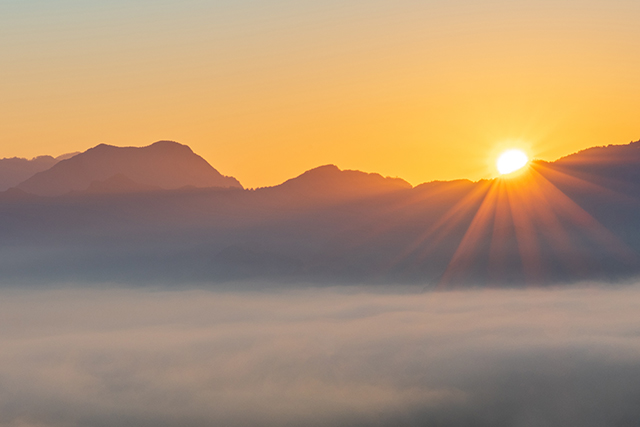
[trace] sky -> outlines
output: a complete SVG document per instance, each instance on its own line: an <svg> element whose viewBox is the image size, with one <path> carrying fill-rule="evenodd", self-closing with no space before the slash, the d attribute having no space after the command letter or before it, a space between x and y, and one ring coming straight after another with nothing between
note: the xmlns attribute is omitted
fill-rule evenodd
<svg viewBox="0 0 640 427"><path fill-rule="evenodd" d="M100 143L122 146L144 146L165 138L189 145L223 174L235 176L246 187L272 186L323 163L403 178L414 184L435 180L491 178L497 174L495 159L504 148L521 148L531 157L552 160L590 146L627 143L640 138L640 26L640 3L635 0L446 0L415 1L405 0L245 0L223 1L185 0L96 1L88 0L0 0L0 157L54 155L85 150Z"/></svg>

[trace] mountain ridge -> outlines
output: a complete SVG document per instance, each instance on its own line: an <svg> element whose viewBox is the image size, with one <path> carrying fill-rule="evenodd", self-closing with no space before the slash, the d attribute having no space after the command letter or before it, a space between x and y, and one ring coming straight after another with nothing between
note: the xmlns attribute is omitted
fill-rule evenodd
<svg viewBox="0 0 640 427"><path fill-rule="evenodd" d="M467 179L427 181L414 186L399 177L384 177L379 174L346 169L342 170L334 164L327 164L310 169L277 185L256 188L255 191L277 193L288 193L304 196L349 198L359 195L363 197L395 191L436 186L440 184L455 183L462 185L475 183ZM243 188L236 178L221 175L202 158L195 153L189 146L172 141L163 140L144 147L119 147L102 143L88 149L83 153L59 156L53 166L72 157L82 154L81 159L86 156L102 156L114 150L128 150L137 151L149 149L158 149L196 157L201 164L206 163L220 178L215 184L198 182L194 183L187 179L177 184L169 185L133 177L135 173L115 169L90 179L83 179L81 184L68 182L62 189L43 189L38 186L51 186L48 170L44 170L45 174L31 177L15 186L28 193L38 195L61 195L71 191L75 192L88 190L92 183L104 182L118 175L123 175L136 184L140 191L155 189L178 189L182 187L228 187ZM533 160L532 163L579 171L586 166L592 171L607 168L609 164L613 164L618 173L640 177L640 171L632 166L640 160L640 140L626 144L610 144L606 146L591 147L562 157L554 161ZM40 156L30 161L54 161L52 156ZM620 164L631 166L628 170L620 171ZM89 169L91 165L82 165L79 169ZM25 160L12 158L1 161ZM132 191L133 185L129 188L123 191ZM35 186L33 181L40 181Z"/></svg>
<svg viewBox="0 0 640 427"><path fill-rule="evenodd" d="M29 159L17 157L6 158L0 159L0 191L4 191L19 184L37 173L48 169L57 163L72 157L79 153L75 152L65 154L55 157L48 155L42 155Z"/></svg>
<svg viewBox="0 0 640 427"><path fill-rule="evenodd" d="M97 145L69 159L64 160L54 165L50 169L38 173L19 184L16 187L29 193L45 196L57 196L73 191L87 190L93 181L103 181L120 174L143 186L151 186L166 189L173 189L191 185L197 187L232 187L243 188L235 178L222 175L201 157L194 153L188 146L171 141L159 141L145 147L120 147L104 144Z"/></svg>
<svg viewBox="0 0 640 427"><path fill-rule="evenodd" d="M394 283L419 284L429 287L482 286L516 286L573 283L586 280L623 281L640 275L640 177L618 171L640 169L640 160L628 154L637 145L622 145L604 148L606 156L579 155L569 164L535 161L519 176L472 182L468 180L434 181L412 187L402 181L356 171L342 171L333 164L313 169L278 186L255 190L232 188L182 188L153 191L124 175L93 182L92 191L72 193L67 197L36 197L17 189L0 194L0 261L1 281L40 281L44 283L72 281L140 283L202 283L208 286L251 281L275 283L359 284ZM612 156L627 161L627 169L597 159Z"/></svg>

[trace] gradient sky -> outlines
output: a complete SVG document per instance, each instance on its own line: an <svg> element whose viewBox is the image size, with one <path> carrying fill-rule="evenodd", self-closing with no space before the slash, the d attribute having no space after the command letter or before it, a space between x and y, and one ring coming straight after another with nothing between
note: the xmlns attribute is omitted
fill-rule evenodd
<svg viewBox="0 0 640 427"><path fill-rule="evenodd" d="M414 184L437 179L495 177L494 160L500 150L516 146L525 149L531 156L551 160L589 146L626 143L640 138L640 3L636 0L429 0L296 0L172 1L0 0L0 157L28 157L84 150L99 143L141 146L165 138L188 144L222 173L235 176L247 187L273 185L323 163L401 177Z"/></svg>

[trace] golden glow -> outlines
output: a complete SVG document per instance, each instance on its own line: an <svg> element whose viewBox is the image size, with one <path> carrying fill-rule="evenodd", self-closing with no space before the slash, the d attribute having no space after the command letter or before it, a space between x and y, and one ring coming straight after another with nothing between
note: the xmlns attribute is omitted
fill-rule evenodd
<svg viewBox="0 0 640 427"><path fill-rule="evenodd" d="M526 154L520 150L514 150L509 150L500 155L496 163L498 171L502 174L509 174L521 169L526 166L529 160Z"/></svg>
<svg viewBox="0 0 640 427"><path fill-rule="evenodd" d="M637 26L640 15L637 1L589 0L589 8L578 2L479 2L475 1L381 2L379 8L362 1L332 2L217 2L193 1L194 7L183 7L181 2L169 0L156 7L147 0L136 2L40 2L50 9L34 10L31 2L0 2L0 49L3 59L0 73L1 158L83 151L98 144L144 146L165 138L187 144L223 174L235 176L246 187L275 185L319 165L333 163L340 167L401 177L415 185L432 180L489 179L496 175L494 149L519 148L535 158L550 161L591 146L626 143L638 139L640 43Z"/></svg>

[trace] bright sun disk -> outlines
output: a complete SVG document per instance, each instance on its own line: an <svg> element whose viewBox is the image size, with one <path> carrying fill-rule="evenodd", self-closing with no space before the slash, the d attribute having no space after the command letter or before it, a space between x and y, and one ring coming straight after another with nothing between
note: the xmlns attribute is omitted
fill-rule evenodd
<svg viewBox="0 0 640 427"><path fill-rule="evenodd" d="M497 168L500 174L508 174L516 171L520 169L525 166L528 162L528 157L522 150L513 149L505 152L500 155L497 161Z"/></svg>

